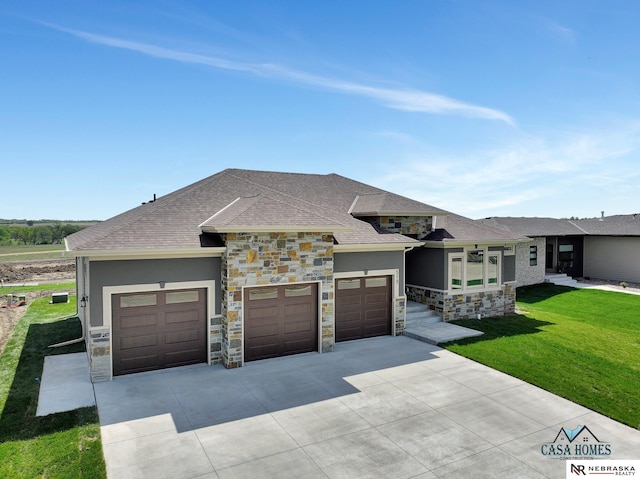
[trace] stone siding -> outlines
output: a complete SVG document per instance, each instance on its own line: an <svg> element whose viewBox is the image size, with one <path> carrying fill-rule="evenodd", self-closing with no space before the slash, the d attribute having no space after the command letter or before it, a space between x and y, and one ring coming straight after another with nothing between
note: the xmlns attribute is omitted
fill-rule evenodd
<svg viewBox="0 0 640 479"><path fill-rule="evenodd" d="M222 362L222 317L219 315L217 315L211 319L209 323L210 325L210 360L212 365L219 364Z"/></svg>
<svg viewBox="0 0 640 479"><path fill-rule="evenodd" d="M532 238L530 242L516 244L516 276L517 286L522 286L543 283L545 278L546 248L546 239L543 237L539 238ZM530 265L530 246L537 246L537 265L533 266Z"/></svg>
<svg viewBox="0 0 640 479"><path fill-rule="evenodd" d="M432 217L402 217L396 216L392 217L384 216L382 217L372 217L362 218L371 224L387 231L409 236L415 236L418 238L424 238L431 232L432 226Z"/></svg>
<svg viewBox="0 0 640 479"><path fill-rule="evenodd" d="M110 333L108 328L94 328L90 330L87 342L87 346L89 350L90 372L92 382L104 381L112 379L111 362Z"/></svg>
<svg viewBox="0 0 640 479"><path fill-rule="evenodd" d="M475 319L479 313L483 317L503 316L513 314L515 310L515 297L516 287L515 283L504 283L501 290L470 292L459 294L449 294L448 292L416 286L407 286L407 299L425 304L432 310L441 315L444 321L452 321L460 319Z"/></svg>
<svg viewBox="0 0 640 479"><path fill-rule="evenodd" d="M394 302L393 319L395 326L395 335L398 336L403 334L406 324L406 297L397 297Z"/></svg>
<svg viewBox="0 0 640 479"><path fill-rule="evenodd" d="M314 282L319 283L319 294L321 298L322 352L332 351L334 346L333 236L329 233L229 233L224 236L227 249L222 261L222 296L221 355L223 364L229 368L241 366L243 361L242 338L242 287L255 286L274 284Z"/></svg>

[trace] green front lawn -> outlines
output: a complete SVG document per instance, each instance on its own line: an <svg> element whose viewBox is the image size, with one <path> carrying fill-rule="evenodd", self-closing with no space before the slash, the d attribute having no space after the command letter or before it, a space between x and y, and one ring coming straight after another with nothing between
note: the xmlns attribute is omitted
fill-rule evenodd
<svg viewBox="0 0 640 479"><path fill-rule="evenodd" d="M56 319L74 313L76 307L75 296L70 303L49 304L50 297L35 300L18 323L0 358L0 478L106 478L106 472L103 458L97 410L93 407L41 417L35 417L39 391L39 384L45 356L83 351L84 344L77 344L53 350L48 345L76 338L82 334L78 318Z"/></svg>
<svg viewBox="0 0 640 479"><path fill-rule="evenodd" d="M576 289L551 285L518 288L517 303L522 314L479 321L473 320L455 321L459 325L483 331L484 336L448 343L445 348L552 392L635 428L640 428L640 409L637 402L640 394L640 296L598 290Z"/></svg>

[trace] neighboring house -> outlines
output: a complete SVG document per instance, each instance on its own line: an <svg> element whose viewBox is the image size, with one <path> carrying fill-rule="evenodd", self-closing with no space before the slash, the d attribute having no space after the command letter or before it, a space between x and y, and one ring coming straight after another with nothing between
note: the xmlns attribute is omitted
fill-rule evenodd
<svg viewBox="0 0 640 479"><path fill-rule="evenodd" d="M67 251L76 256L79 314L85 328L92 380L100 380L123 374L202 362L234 368L248 361L311 351L330 352L336 342L385 335L403 334L407 297L427 303L446 320L513 313L515 303L515 245L522 237L338 175L295 174L229 169L71 235L66 239Z"/></svg>
<svg viewBox="0 0 640 479"><path fill-rule="evenodd" d="M506 231L530 237L532 242L518 244L516 248L517 276L518 286L543 282L545 272L561 272L573 277L582 277L616 281L640 282L640 214L618 215L605 217L604 213L600 218L576 220L541 218L492 217L480 221L487 225L502 228ZM531 257L531 264L527 268L527 261Z"/></svg>

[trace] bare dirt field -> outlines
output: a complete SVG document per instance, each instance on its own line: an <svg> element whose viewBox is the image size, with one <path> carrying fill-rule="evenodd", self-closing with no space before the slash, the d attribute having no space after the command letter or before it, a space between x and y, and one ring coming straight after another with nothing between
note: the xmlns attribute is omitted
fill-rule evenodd
<svg viewBox="0 0 640 479"><path fill-rule="evenodd" d="M12 286L37 283L45 285L49 283L61 283L75 281L75 259L63 259L14 261L0 263L0 354L4 349L4 347L9 339L14 327L27 310L27 306L36 298L50 295L45 286L42 291L32 291L18 294L26 296L26 304L17 306L14 298L14 307L8 307L7 295L12 293Z"/></svg>

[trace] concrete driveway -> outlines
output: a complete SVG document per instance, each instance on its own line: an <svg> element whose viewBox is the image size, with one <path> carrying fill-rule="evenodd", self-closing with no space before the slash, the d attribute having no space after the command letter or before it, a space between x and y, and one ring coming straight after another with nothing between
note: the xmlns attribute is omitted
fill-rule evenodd
<svg viewBox="0 0 640 479"><path fill-rule="evenodd" d="M233 371L204 365L120 377L95 386L108 478L272 478L453 478L470 477L565 478L565 461L542 456L541 444L553 442L562 427L572 429L585 424L599 441L611 444L612 455L606 459L640 459L640 432L516 379L439 348L407 337L385 337L337 344L335 352L326 354L313 353L250 363Z"/></svg>

